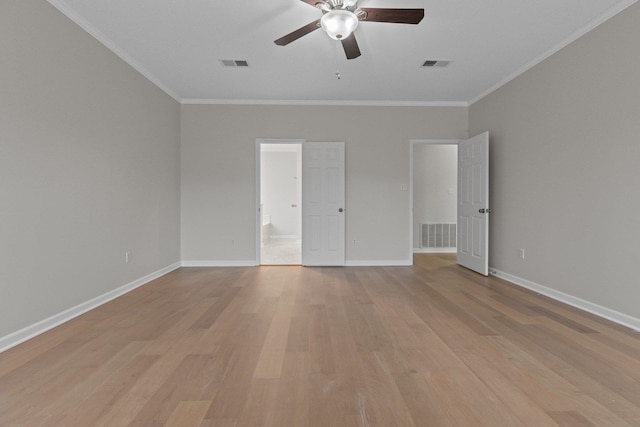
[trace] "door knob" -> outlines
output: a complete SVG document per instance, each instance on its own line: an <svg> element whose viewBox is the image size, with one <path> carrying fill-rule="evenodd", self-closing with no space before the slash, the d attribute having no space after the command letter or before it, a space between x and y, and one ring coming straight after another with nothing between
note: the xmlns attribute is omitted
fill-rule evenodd
<svg viewBox="0 0 640 427"><path fill-rule="evenodd" d="M338 211L339 212L343 212L343 208L339 208Z"/></svg>
<svg viewBox="0 0 640 427"><path fill-rule="evenodd" d="M483 213L481 214L488 213L486 214L491 213L491 209L479 209L479 213Z"/></svg>

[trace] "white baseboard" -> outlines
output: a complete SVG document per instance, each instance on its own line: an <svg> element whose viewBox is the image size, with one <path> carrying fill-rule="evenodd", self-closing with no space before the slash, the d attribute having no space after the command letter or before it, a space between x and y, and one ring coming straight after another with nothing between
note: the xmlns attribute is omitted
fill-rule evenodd
<svg viewBox="0 0 640 427"><path fill-rule="evenodd" d="M3 337L0 337L0 353L47 331L89 311L137 288L180 267L180 263L178 262L143 277L99 296L29 326Z"/></svg>
<svg viewBox="0 0 640 427"><path fill-rule="evenodd" d="M413 265L412 260L353 260L349 260L345 262L345 266L355 266L359 267L376 266L409 266Z"/></svg>
<svg viewBox="0 0 640 427"><path fill-rule="evenodd" d="M579 298L553 289L530 281L493 268L489 268L490 274L510 282L516 285L533 291L572 306L630 328L640 333L640 319L636 318Z"/></svg>
<svg viewBox="0 0 640 427"><path fill-rule="evenodd" d="M455 248L413 248L413 253L457 253L457 249Z"/></svg>
<svg viewBox="0 0 640 427"><path fill-rule="evenodd" d="M187 267L244 267L257 266L256 261L185 261L173 264L90 300L8 335L0 338L0 353L47 331L133 290L182 266ZM522 287L583 310L640 332L640 319L627 315L547 287L490 267L490 274ZM352 260L346 261L345 266L412 266L411 260Z"/></svg>
<svg viewBox="0 0 640 427"><path fill-rule="evenodd" d="M193 260L191 261L182 261L181 265L184 267L251 267L259 265L255 260L228 260L230 261L222 260Z"/></svg>
<svg viewBox="0 0 640 427"><path fill-rule="evenodd" d="M254 260L221 261L217 260L201 260L199 261L182 261L182 266L185 267L252 267L260 265ZM412 265L412 260L350 260L345 261L345 266L408 266Z"/></svg>

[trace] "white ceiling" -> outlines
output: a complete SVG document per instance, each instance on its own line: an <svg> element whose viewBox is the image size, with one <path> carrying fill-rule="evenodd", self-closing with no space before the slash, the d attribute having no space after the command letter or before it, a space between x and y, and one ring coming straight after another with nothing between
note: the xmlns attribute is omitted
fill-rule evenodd
<svg viewBox="0 0 640 427"><path fill-rule="evenodd" d="M355 33L362 53L360 58L346 60L341 45L319 29L286 46L275 46L274 40L320 17L319 10L299 0L236 0L224 2L212 0L48 0L56 7L177 100L186 103L228 102L395 105L468 105L516 76L637 0L360 0L359 6L389 8L425 8L425 17L419 25L361 22ZM422 68L422 63L429 59L452 61L446 68ZM250 67L222 67L222 59L247 60Z"/></svg>

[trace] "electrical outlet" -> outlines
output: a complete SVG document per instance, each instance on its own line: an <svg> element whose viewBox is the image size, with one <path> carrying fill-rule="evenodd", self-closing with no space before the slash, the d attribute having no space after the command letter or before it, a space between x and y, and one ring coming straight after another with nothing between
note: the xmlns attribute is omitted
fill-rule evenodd
<svg viewBox="0 0 640 427"><path fill-rule="evenodd" d="M524 260L525 258L525 250L524 248L520 248L518 251L518 254L519 258Z"/></svg>
<svg viewBox="0 0 640 427"><path fill-rule="evenodd" d="M128 252L125 252L125 261L126 263L130 263L132 259L132 253L130 251L126 251Z"/></svg>

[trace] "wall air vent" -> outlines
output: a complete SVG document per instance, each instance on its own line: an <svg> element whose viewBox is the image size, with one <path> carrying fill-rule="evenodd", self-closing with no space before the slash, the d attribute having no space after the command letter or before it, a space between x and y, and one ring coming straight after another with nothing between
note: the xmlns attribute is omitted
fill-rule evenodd
<svg viewBox="0 0 640 427"><path fill-rule="evenodd" d="M456 240L457 224L426 223L428 224L421 224L420 231L421 229L421 248L456 248Z"/></svg>
<svg viewBox="0 0 640 427"><path fill-rule="evenodd" d="M422 67L430 68L445 67L452 61L446 60L427 60L423 62Z"/></svg>
<svg viewBox="0 0 640 427"><path fill-rule="evenodd" d="M223 66L228 67L247 67L249 66L248 61L244 60L238 60L222 59L221 62Z"/></svg>

